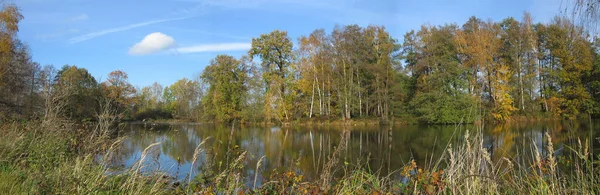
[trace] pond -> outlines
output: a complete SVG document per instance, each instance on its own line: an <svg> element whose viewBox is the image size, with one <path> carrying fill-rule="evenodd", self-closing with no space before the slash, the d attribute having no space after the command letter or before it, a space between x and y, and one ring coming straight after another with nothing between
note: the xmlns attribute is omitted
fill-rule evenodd
<svg viewBox="0 0 600 195"><path fill-rule="evenodd" d="M160 142L151 157L144 161L144 169L164 172L180 180L185 180L193 168L192 177L207 171L206 165L212 164L212 171L216 172L223 169L222 165L235 160L242 151L247 151L242 173L248 185L253 180L259 159L264 156L259 168L258 183L275 171L296 171L309 181L317 180L332 154L337 150L339 158L336 166L337 174L342 174L344 165L351 167L358 165L383 175L394 174L413 158L419 166L432 166L451 143L454 147L463 140L466 130L473 132L483 128L483 145L490 153L494 159L505 157L515 160L531 160L535 149L544 155L547 142L546 133L550 135L557 155L562 155L567 149L566 145L575 146L579 137L583 142L590 137L595 138L600 130L599 120L589 121L564 121L521 122L516 124L494 125L487 125L482 128L478 128L472 125L464 125L460 126L448 125L356 126L287 126L283 127L239 126L187 123L178 123L172 124L132 123L127 125L123 133L127 138L117 152L116 159L113 163L114 167L127 168L139 161L145 148L154 143ZM202 146L203 150L192 167L196 147L207 137L212 137ZM591 140L594 149L600 148L598 140Z"/></svg>

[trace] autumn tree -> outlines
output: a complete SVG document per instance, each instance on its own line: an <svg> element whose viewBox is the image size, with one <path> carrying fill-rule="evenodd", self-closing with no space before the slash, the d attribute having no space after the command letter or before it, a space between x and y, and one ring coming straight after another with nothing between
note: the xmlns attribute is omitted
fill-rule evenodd
<svg viewBox="0 0 600 195"><path fill-rule="evenodd" d="M13 118L18 117L24 117L31 116L41 109L40 101L38 80L41 67L36 63L32 61L28 46L17 38L17 33L19 29L19 23L23 18L18 8L13 5L4 5L0 11L0 119L7 117Z"/></svg>
<svg viewBox="0 0 600 195"><path fill-rule="evenodd" d="M517 108L523 112L530 106L530 110L534 110L533 97L536 71L535 36L531 16L526 12L523 17L523 21L519 22L512 18L505 19L500 23L501 31L501 37L502 45L500 49L500 54L504 63L508 65L513 74L509 82L512 87L511 96L516 98L515 104Z"/></svg>
<svg viewBox="0 0 600 195"><path fill-rule="evenodd" d="M266 91L265 100L265 113L268 120L276 119L281 120L283 119L288 120L291 118L290 114L294 97L293 92L295 91L288 88L293 84L292 69L293 54L292 50L293 44L288 36L286 31L275 30L268 34L264 34L257 38L252 38L252 46L248 54L251 59L256 56L259 56L261 60L261 65L264 70L262 77L265 82Z"/></svg>
<svg viewBox="0 0 600 195"><path fill-rule="evenodd" d="M19 30L19 23L23 18L19 10L16 6L12 5L4 5L0 13L0 87L1 87L7 84L7 76L8 72L11 68L13 60L13 53L16 46L15 42L17 33Z"/></svg>
<svg viewBox="0 0 600 195"><path fill-rule="evenodd" d="M309 36L301 36L299 39L299 48L297 52L299 57L298 66L300 77L298 81L298 86L303 95L305 94L306 105L303 110L306 110L303 114L309 118L316 116L322 116L327 115L328 102L327 95L331 93L331 73L332 71L330 54L331 50L330 39L323 29L314 30Z"/></svg>
<svg viewBox="0 0 600 195"><path fill-rule="evenodd" d="M121 70L116 70L109 73L107 80L101 85L106 98L107 98L114 102L118 110L118 112L126 115L131 114L131 110L135 102L134 96L137 90L129 82L127 73Z"/></svg>
<svg viewBox="0 0 600 195"><path fill-rule="evenodd" d="M495 120L502 121L508 120L512 112L516 110L513 104L513 99L510 95L511 87L509 83L512 73L506 62L501 58L500 53L501 40L499 39L501 31L500 25L492 22L484 22L475 17L471 17L463 26L462 30L457 31L457 34L454 39L462 64L469 69L470 84L469 91L474 95L481 97L491 110L491 114Z"/></svg>

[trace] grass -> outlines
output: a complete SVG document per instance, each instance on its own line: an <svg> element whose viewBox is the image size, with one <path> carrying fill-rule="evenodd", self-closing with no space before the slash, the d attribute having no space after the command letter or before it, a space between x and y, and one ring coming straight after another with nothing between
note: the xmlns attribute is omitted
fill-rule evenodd
<svg viewBox="0 0 600 195"><path fill-rule="evenodd" d="M97 124L79 125L63 120L53 119L53 121L14 122L0 126L0 191L9 194L238 194L242 193L255 194L436 194L600 194L600 164L599 156L595 156L589 146L595 139L580 140L573 146L567 147L559 159L555 154L552 138L546 134L547 143L544 147L520 152L519 156L494 160L483 146L483 137L481 131L467 132L461 137L460 142L447 146L445 153L430 166L420 166L414 161L407 162L403 169L395 171L400 177L389 175L382 176L363 165L351 165L341 162L338 150L344 147L349 131L341 132L342 139L324 165L319 179L315 181L305 181L301 173L283 170L274 173L257 187L256 182L264 157L257 162L255 174L248 180L241 176L248 152L232 149L228 155L232 156L228 162L220 163L210 162L212 156L210 148L204 148L207 138L195 149L193 164L203 152L207 160L202 163L203 168L197 176L179 182L165 174L145 166L157 158L156 152L161 143L151 144L144 150L140 161L127 170L116 173L109 168L110 160L119 144L124 138L115 138L110 136L110 120L98 120ZM520 160L525 155L529 155L531 161ZM250 181L251 186L244 182Z"/></svg>

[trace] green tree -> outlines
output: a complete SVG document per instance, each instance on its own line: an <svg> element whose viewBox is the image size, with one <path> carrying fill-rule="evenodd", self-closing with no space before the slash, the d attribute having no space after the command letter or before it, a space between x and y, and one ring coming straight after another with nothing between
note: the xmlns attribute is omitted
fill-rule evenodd
<svg viewBox="0 0 600 195"><path fill-rule="evenodd" d="M594 37L593 48L593 52L594 58L592 71L586 72L584 76L584 81L586 88L591 95L595 103L589 111L592 113L597 115L600 114L600 108L597 106L600 105L600 39Z"/></svg>
<svg viewBox="0 0 600 195"><path fill-rule="evenodd" d="M559 91L560 107L559 114L568 117L575 117L591 108L591 96L586 90L582 81L585 72L592 71L593 65L593 53L590 42L587 39L586 35L581 27L574 26L570 21L562 18L555 18L553 22L548 27L548 46L550 53L554 58L552 65L557 67L552 71L559 79Z"/></svg>
<svg viewBox="0 0 600 195"><path fill-rule="evenodd" d="M458 52L454 42L456 29L458 28L454 25L444 25L446 26L432 27L422 26L420 31L416 33L414 31L410 32L405 35L405 42L403 46L403 59L405 59L407 69L413 77L412 90L414 90L412 99L410 100L409 107L420 121L428 123L448 123L471 122L475 119L474 114L476 110L476 104L472 97L467 93L469 86L467 78L469 74L468 67L464 67L460 63Z"/></svg>
<svg viewBox="0 0 600 195"><path fill-rule="evenodd" d="M174 117L182 119L196 120L200 117L198 111L200 104L200 99L201 95L199 82L190 80L186 78L182 78L168 87L165 88L163 98L165 99L166 103L167 110L171 111Z"/></svg>
<svg viewBox="0 0 600 195"><path fill-rule="evenodd" d="M241 116L241 112L243 108L245 99L248 89L246 85L248 78L248 68L243 63L231 56L225 55L219 55L211 61L210 65L205 68L201 76L202 79L209 84L208 92L207 93L203 100L206 114L210 115L209 117L221 122L229 122L233 120L239 120Z"/></svg>
<svg viewBox="0 0 600 195"><path fill-rule="evenodd" d="M99 86L95 78L84 68L79 68L74 65L72 66L66 65L56 74L54 87L55 93L59 92L68 94L67 103L65 110L65 115L70 118L79 119L90 119L95 117L99 107L99 102L102 98Z"/></svg>

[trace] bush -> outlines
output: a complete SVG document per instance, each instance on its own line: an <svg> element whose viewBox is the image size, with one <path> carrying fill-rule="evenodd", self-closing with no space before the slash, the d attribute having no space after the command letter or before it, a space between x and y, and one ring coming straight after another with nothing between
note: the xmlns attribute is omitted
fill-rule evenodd
<svg viewBox="0 0 600 195"><path fill-rule="evenodd" d="M411 109L418 118L420 122L434 124L446 124L467 123L471 123L475 121L475 117L478 111L476 101L475 99L466 94L459 94L452 96L441 93L422 93L416 95L409 105Z"/></svg>
<svg viewBox="0 0 600 195"><path fill-rule="evenodd" d="M148 109L150 110L146 110L136 113L133 118L134 118L134 120L152 119L156 120L157 119L172 119L173 117L172 113L162 109Z"/></svg>

